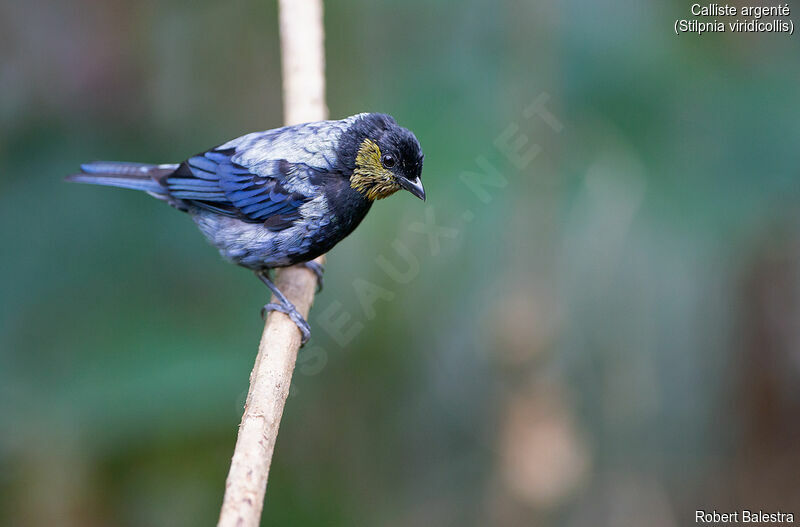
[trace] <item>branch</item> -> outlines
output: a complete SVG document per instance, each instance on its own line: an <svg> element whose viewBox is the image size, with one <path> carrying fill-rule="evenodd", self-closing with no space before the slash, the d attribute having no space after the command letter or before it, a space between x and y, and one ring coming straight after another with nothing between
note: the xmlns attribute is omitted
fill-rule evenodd
<svg viewBox="0 0 800 527"><path fill-rule="evenodd" d="M270 465L284 406L289 390L301 339L296 325L284 314L272 311L266 321L254 366L250 378L250 386L228 477L218 526L257 527L260 522ZM288 124L326 119L322 9L322 0L279 0L285 120ZM303 316L307 319L317 284L315 274L303 267L292 267L278 270L275 283ZM324 265L325 257L321 256L314 261Z"/></svg>

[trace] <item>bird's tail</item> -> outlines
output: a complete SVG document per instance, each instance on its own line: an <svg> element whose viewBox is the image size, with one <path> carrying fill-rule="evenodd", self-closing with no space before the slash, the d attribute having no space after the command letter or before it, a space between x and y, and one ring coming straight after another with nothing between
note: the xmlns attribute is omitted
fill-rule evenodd
<svg viewBox="0 0 800 527"><path fill-rule="evenodd" d="M148 164L125 162L97 161L81 165L81 173L68 176L64 179L73 182L86 183L145 191L157 197L162 196L166 193L166 189L159 183L159 179L172 173L178 168L178 164Z"/></svg>

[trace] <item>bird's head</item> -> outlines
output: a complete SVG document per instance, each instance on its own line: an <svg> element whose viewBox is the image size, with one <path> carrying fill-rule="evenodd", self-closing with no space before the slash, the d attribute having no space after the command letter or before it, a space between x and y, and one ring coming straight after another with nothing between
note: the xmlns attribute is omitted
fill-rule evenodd
<svg viewBox="0 0 800 527"><path fill-rule="evenodd" d="M365 114L355 121L348 134L353 141L350 155L354 157L354 166L349 185L371 201L387 197L399 190L404 189L420 199L425 200L425 192L420 179L424 158L420 144L412 132L399 126L392 117L384 114Z"/></svg>

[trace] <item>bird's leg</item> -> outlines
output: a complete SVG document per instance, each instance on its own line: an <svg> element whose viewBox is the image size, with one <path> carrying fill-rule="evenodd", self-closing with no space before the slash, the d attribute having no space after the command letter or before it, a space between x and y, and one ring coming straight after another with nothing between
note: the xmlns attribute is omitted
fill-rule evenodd
<svg viewBox="0 0 800 527"><path fill-rule="evenodd" d="M266 318L266 314L270 311L278 311L285 314L296 324L302 335L301 345L303 345L310 339L310 328L307 322L294 306L283 294L272 281L269 276L269 270L258 270L255 274L272 292L278 300L278 303L269 303L263 306L261 311L262 317Z"/></svg>
<svg viewBox="0 0 800 527"><path fill-rule="evenodd" d="M323 288L323 280L324 266L312 260L301 264L314 273L317 279L318 285L317 289L317 293L321 292Z"/></svg>

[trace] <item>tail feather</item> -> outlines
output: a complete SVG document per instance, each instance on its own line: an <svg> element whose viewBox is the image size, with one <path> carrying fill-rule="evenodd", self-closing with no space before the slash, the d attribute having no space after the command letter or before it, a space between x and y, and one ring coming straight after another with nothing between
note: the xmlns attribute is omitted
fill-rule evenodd
<svg viewBox="0 0 800 527"><path fill-rule="evenodd" d="M179 167L175 164L164 164L160 165L136 163L98 161L81 165L82 173L70 175L65 178L67 181L117 187L145 191L156 195L165 194L166 190L158 182L158 178L171 174Z"/></svg>

